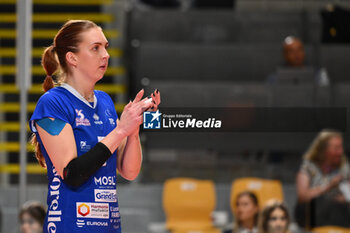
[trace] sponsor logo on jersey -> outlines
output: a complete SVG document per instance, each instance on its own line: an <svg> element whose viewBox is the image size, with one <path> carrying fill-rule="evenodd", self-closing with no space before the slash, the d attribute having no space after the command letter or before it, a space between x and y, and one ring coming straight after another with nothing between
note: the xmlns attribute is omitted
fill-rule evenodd
<svg viewBox="0 0 350 233"><path fill-rule="evenodd" d="M111 206L110 209L111 214L111 218L119 218L120 216L119 207L117 207Z"/></svg>
<svg viewBox="0 0 350 233"><path fill-rule="evenodd" d="M83 217L87 216L90 212L90 208L87 204L83 203L84 204L80 204L78 207L78 211L79 215L83 216Z"/></svg>
<svg viewBox="0 0 350 233"><path fill-rule="evenodd" d="M60 191L59 189L61 185L61 181L56 170L53 167L53 171L54 177L49 187L49 194L52 199L51 203L49 204L47 216L47 223L48 221L47 227L47 231L50 233L54 233L57 231L56 222L61 222L62 211L60 209L59 201L60 195Z"/></svg>
<svg viewBox="0 0 350 233"><path fill-rule="evenodd" d="M81 227L85 226L85 220L81 220L77 219L77 223L76 221L77 227L81 228Z"/></svg>
<svg viewBox="0 0 350 233"><path fill-rule="evenodd" d="M94 190L95 198L95 202L117 202L117 194L115 189L110 190L106 189L96 189Z"/></svg>
<svg viewBox="0 0 350 233"><path fill-rule="evenodd" d="M112 214L111 212L111 217L114 218L119 218L120 217L120 213L118 212L113 212Z"/></svg>
<svg viewBox="0 0 350 233"><path fill-rule="evenodd" d="M76 210L77 208L76 214L77 218L89 218L104 219L108 219L109 217L109 203L90 203L84 202L86 203L78 202L76 204Z"/></svg>
<svg viewBox="0 0 350 233"><path fill-rule="evenodd" d="M115 186L116 184L116 177L114 176L103 176L101 177L94 177L94 181L96 185L101 186Z"/></svg>
<svg viewBox="0 0 350 233"><path fill-rule="evenodd" d="M105 112L105 113L107 117L112 117L112 113L111 113L110 109L106 109Z"/></svg>
<svg viewBox="0 0 350 233"><path fill-rule="evenodd" d="M104 123L100 120L100 119L98 115L95 113L94 113L93 117L95 121L94 122L94 123L100 125Z"/></svg>
<svg viewBox="0 0 350 233"><path fill-rule="evenodd" d="M76 126L82 125L85 126L89 126L91 125L89 120L86 117L85 119L85 115L82 112L82 110L75 109L76 113L78 117L76 117Z"/></svg>
<svg viewBox="0 0 350 233"><path fill-rule="evenodd" d="M114 119L112 118L108 118L109 120L110 125L114 126L116 124Z"/></svg>
<svg viewBox="0 0 350 233"><path fill-rule="evenodd" d="M88 146L87 141L80 141L80 147L81 151L89 151L91 149L91 145L89 145Z"/></svg>
<svg viewBox="0 0 350 233"><path fill-rule="evenodd" d="M108 222L96 221L87 221L86 224L88 226L100 226L98 227L103 226L108 226Z"/></svg>

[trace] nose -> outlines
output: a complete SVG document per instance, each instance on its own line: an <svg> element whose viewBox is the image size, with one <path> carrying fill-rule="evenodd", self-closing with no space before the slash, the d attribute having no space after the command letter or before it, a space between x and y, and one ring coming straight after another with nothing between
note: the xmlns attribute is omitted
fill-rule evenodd
<svg viewBox="0 0 350 233"><path fill-rule="evenodd" d="M110 57L110 56L106 48L104 50L103 58L107 59L107 61Z"/></svg>

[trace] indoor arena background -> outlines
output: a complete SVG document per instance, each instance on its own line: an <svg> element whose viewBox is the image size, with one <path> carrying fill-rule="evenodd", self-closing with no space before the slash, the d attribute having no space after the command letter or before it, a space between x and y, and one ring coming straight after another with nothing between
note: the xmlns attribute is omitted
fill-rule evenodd
<svg viewBox="0 0 350 233"><path fill-rule="evenodd" d="M61 25L68 19L89 19L101 25L109 42L110 65L103 80L98 84L97 89L106 91L114 99L119 115L127 102L143 87L148 95L156 88L160 90L162 98L160 112L163 107L190 108L213 107L239 107L348 107L350 103L350 0L237 0L233 1L171 0L158 1L126 0L33 0L32 63L32 85L28 92L27 118L32 114L36 102L42 93L41 83L46 76L40 64L43 48L50 45L53 37ZM232 183L239 178L253 177L279 181L282 187L283 199L292 217L297 198L295 181L303 156L317 132L226 132L214 133L148 132L143 130L141 134L143 149L143 164L141 173L135 181L129 182L118 176L118 195L122 219L122 228L125 233L166 232L166 217L164 209L164 183L173 178L192 178L212 181L215 186L214 210L210 219L219 230L231 225L234 218L231 207ZM16 85L16 20L18 11L15 0L0 0L0 212L0 231L4 233L19 232L18 212L21 204L19 200L20 148L19 140L20 124L20 92ZM288 35L297 37L305 44L305 65L320 70L325 78L320 85L303 81L279 86L270 83L269 76L284 64L283 43ZM47 184L45 170L38 166L31 147L28 143L27 151L26 200L36 200L46 204ZM346 153L350 149L349 134L344 131L344 147ZM301 232L306 229L299 228L293 219L290 228L292 232ZM331 15L339 8L344 14L343 19ZM261 181L253 181L259 186Z"/></svg>

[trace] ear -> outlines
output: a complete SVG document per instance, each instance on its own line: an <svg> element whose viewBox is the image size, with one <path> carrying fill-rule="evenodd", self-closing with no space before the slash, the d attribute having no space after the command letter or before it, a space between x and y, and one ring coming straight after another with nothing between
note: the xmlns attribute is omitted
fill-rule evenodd
<svg viewBox="0 0 350 233"><path fill-rule="evenodd" d="M67 62L67 64L68 64L75 67L76 65L77 67L77 63L78 59L76 55L72 52L67 52L65 57Z"/></svg>

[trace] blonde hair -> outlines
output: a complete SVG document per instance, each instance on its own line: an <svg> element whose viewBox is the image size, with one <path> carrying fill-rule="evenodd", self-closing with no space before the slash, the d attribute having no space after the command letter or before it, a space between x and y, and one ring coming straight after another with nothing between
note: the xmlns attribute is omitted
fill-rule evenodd
<svg viewBox="0 0 350 233"><path fill-rule="evenodd" d="M342 136L341 132L335 130L329 129L324 129L317 135L308 149L304 154L303 158L306 160L310 161L317 164L317 165L321 165L324 161L325 157L325 151L328 147L328 143L331 138L338 137L342 138ZM344 154L343 153L341 165L345 162L346 162L346 158Z"/></svg>

